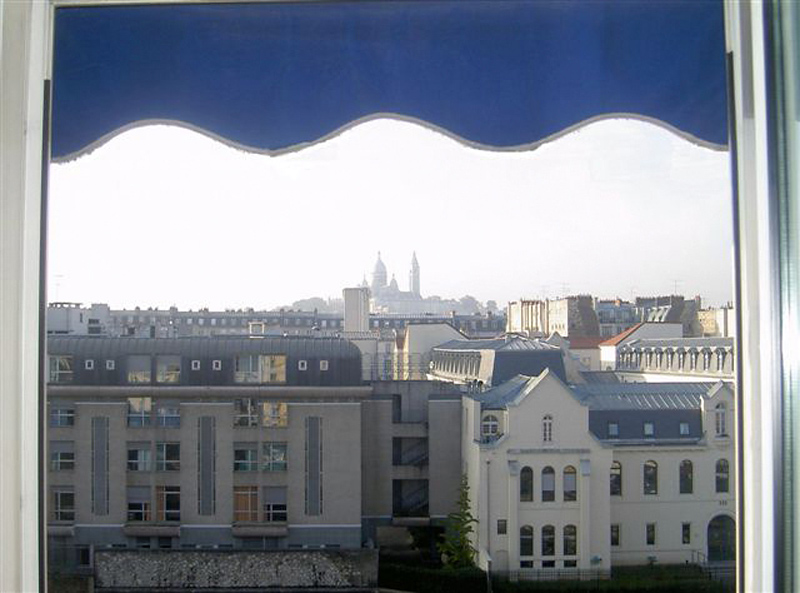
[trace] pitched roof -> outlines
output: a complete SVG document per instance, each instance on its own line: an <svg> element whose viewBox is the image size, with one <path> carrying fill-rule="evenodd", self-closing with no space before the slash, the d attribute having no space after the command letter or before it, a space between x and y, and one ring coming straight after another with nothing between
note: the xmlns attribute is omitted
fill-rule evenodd
<svg viewBox="0 0 800 593"><path fill-rule="evenodd" d="M615 336L604 341L599 344L601 346L615 346L617 345L629 337L644 324L640 322L628 329Z"/></svg>
<svg viewBox="0 0 800 593"><path fill-rule="evenodd" d="M579 336L574 337L568 337L567 340L568 340L570 349L593 349L598 347L605 339L601 337L591 336Z"/></svg>
<svg viewBox="0 0 800 593"><path fill-rule="evenodd" d="M593 410L696 410L701 408L702 399L717 384L714 382L687 382L683 383L620 383L612 384L594 383L570 386L574 393Z"/></svg>
<svg viewBox="0 0 800 593"><path fill-rule="evenodd" d="M452 340L438 346L434 349L441 350L487 350L504 351L547 350L560 350L557 346L552 345L537 339L530 339L518 336L500 338Z"/></svg>

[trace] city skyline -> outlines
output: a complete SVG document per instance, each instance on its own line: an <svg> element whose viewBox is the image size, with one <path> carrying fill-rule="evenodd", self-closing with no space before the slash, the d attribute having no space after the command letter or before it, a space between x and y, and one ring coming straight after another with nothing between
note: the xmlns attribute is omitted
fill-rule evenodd
<svg viewBox="0 0 800 593"><path fill-rule="evenodd" d="M49 301L106 302L120 308L139 306L221 309L247 307L266 310L311 297L340 298L342 289L368 280L378 251L402 290L406 290L412 251L419 257L422 295L457 299L469 294L483 303L492 299L502 308L509 300L587 293L604 298L680 293L690 298L699 293L711 305L731 301L731 231L727 153L698 146L666 129L640 120L609 120L592 123L533 150L501 152L474 149L418 124L385 119L367 122L323 142L279 157L245 153L180 127L154 126L129 130L76 161L52 165L49 285Z"/></svg>

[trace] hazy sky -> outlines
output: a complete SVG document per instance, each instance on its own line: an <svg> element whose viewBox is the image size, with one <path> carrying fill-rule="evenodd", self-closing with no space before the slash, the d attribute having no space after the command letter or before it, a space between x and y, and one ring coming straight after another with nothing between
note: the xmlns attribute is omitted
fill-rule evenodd
<svg viewBox="0 0 800 593"><path fill-rule="evenodd" d="M418 254L423 296L457 297L467 294L504 305L508 300L582 292L604 297L673 293L702 294L711 305L729 301L732 294L732 232L728 154L696 145L658 126L638 120L599 120L531 151L513 153L478 150L414 123L385 119L364 123L330 140L293 153L273 157L246 153L180 127L150 126L127 131L86 156L50 169L49 301L105 302L114 307L153 306L270 308L310 296L339 297L342 289L368 279L379 249L389 271L406 290L412 250Z"/></svg>

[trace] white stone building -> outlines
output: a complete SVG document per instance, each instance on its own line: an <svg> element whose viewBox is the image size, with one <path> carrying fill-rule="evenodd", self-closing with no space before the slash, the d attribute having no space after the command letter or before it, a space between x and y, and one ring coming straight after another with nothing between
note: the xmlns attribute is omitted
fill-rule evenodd
<svg viewBox="0 0 800 593"><path fill-rule="evenodd" d="M735 532L733 416L734 394L724 383L634 384L591 384L569 387L548 370L536 377L519 376L491 390L463 399L462 456L471 491L473 514L479 520L475 536L479 565L497 572L520 571L520 577L547 569L608 571L613 565L646 563L723 562L733 561Z"/></svg>

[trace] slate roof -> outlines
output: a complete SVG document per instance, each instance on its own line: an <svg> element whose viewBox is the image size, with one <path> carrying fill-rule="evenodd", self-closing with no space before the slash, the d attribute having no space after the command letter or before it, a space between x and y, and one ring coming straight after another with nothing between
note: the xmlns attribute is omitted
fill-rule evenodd
<svg viewBox="0 0 800 593"><path fill-rule="evenodd" d="M693 382L689 383L626 383L610 384L594 383L570 386L579 399L587 404L591 410L697 410L701 408L702 397L717 383L711 382Z"/></svg>
<svg viewBox="0 0 800 593"><path fill-rule="evenodd" d="M150 355L167 355L171 354L199 358L215 356L222 358L245 354L284 354L288 356L302 358L306 357L351 358L360 359L360 350L351 342L342 338L293 336L235 337L136 338L132 337L69 336L48 336L47 341L48 354L71 354L79 356L106 357L137 354Z"/></svg>
<svg viewBox="0 0 800 593"><path fill-rule="evenodd" d="M694 348L699 349L708 348L712 349L719 348L733 348L734 344L733 338L727 337L708 337L704 338L682 338L660 339L656 338L640 339L629 342L626 346L641 348L659 348L663 349L668 348Z"/></svg>
<svg viewBox="0 0 800 593"><path fill-rule="evenodd" d="M504 338L452 340L436 347L437 350L479 350L512 351L549 350L560 350L558 347L544 342L537 339L533 340L518 336Z"/></svg>
<svg viewBox="0 0 800 593"><path fill-rule="evenodd" d="M472 399L481 402L482 409L491 410L496 410L505 409L509 403L513 402L522 394L530 391L538 381L538 377L534 377L523 375L517 375L512 378L499 385L481 393L469 395Z"/></svg>

